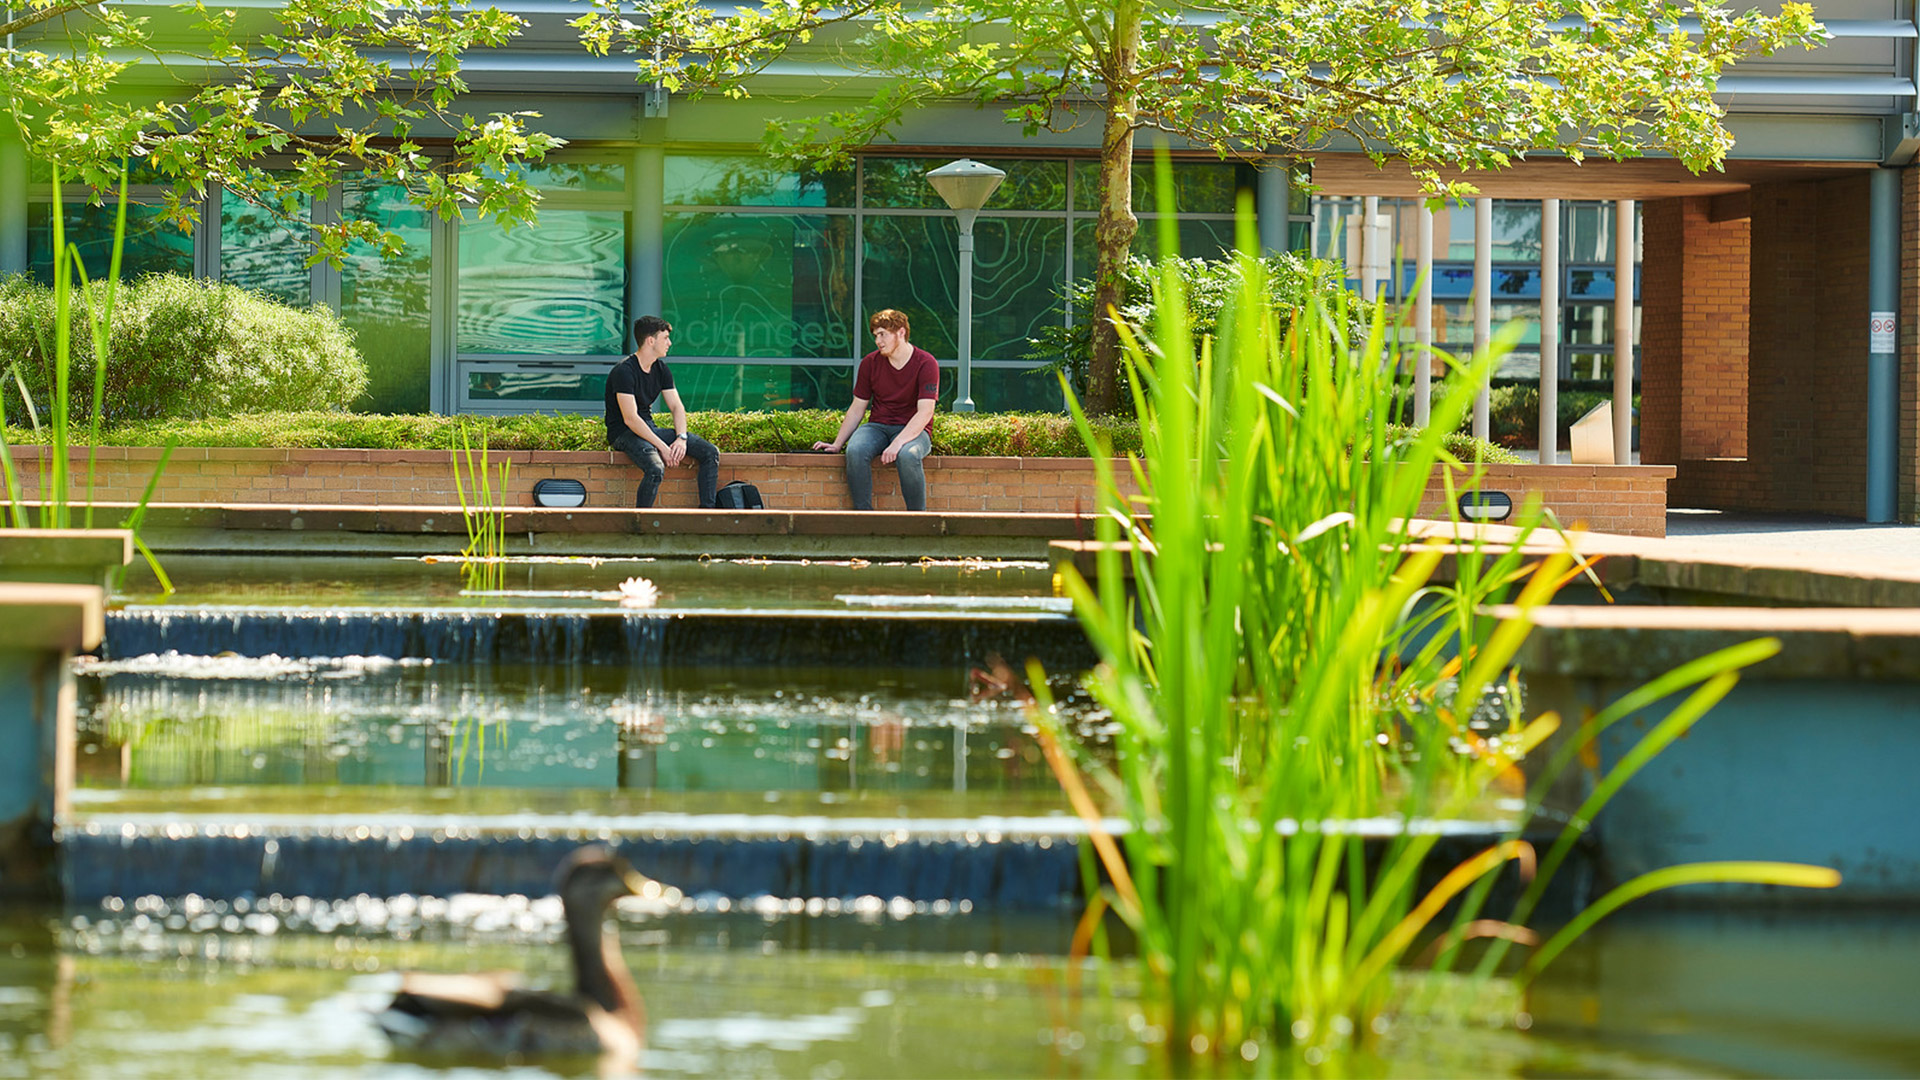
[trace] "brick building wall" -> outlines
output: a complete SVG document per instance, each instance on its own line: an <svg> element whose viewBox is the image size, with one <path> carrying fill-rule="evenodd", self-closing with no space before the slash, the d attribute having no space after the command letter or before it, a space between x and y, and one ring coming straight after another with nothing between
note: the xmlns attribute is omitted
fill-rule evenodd
<svg viewBox="0 0 1920 1080"><path fill-rule="evenodd" d="M1744 195L1662 200L1648 204L1643 287L1643 461L1677 465L1669 501L1677 506L1812 512L1863 518L1865 511L1869 181L1865 173L1833 180L1757 185ZM1905 413L1908 434L1920 423L1920 412ZM1903 435L1903 453L1911 458L1913 443Z"/></svg>
<svg viewBox="0 0 1920 1080"><path fill-rule="evenodd" d="M178 448L156 488L156 503L459 506L448 452L427 451L243 449ZM1664 536L1670 466L1488 466L1484 488L1509 493L1517 506L1536 491L1564 525L1584 524L1595 531ZM1074 458L931 457L926 460L929 510L951 512L1091 512L1096 508L1093 461ZM720 480L743 479L759 487L769 508L787 510L849 510L841 458L837 455L725 454ZM510 461L506 505L529 506L535 481L550 477L577 478L587 486L589 507L632 506L640 472L623 457L610 452L515 452L491 455L497 471L499 461ZM107 448L99 449L94 499L101 502L136 502L149 480L160 454L156 448ZM697 501L692 469L670 469L657 503L661 508L690 507ZM896 478L891 467L874 467L876 508L901 509ZM14 448L15 463L34 498L45 448ZM1429 486L1422 514L1445 518L1443 489L1437 480ZM75 491L84 483L85 451L71 455ZM1125 461L1114 462L1118 477L1129 477Z"/></svg>

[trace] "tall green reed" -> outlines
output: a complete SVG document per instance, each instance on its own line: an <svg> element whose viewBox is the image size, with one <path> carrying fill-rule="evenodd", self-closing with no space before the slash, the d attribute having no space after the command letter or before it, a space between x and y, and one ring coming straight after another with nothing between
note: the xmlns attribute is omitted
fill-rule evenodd
<svg viewBox="0 0 1920 1080"><path fill-rule="evenodd" d="M111 345L113 309L120 279L126 226L127 176L123 167L118 195L109 271L104 281L91 281L77 247L65 239L62 188L57 170L54 177L52 214L55 321L51 341L42 341L54 359L53 395L48 405L48 450L40 459L39 487L42 498L33 506L23 497L22 484L5 437L6 415L0 400L0 476L5 482L9 524L17 528L73 528L76 524L70 486L73 297L75 284L84 300L93 354L91 406L87 422L85 483L78 526L94 528L96 463ZM119 526L133 532L133 541L166 593L173 591L170 579L139 531L160 478L178 441L169 437L143 494ZM43 430L16 359L8 367L36 435ZM115 581L125 580L123 567Z"/></svg>
<svg viewBox="0 0 1920 1080"><path fill-rule="evenodd" d="M458 447L452 451L453 473L469 543L462 552L463 570L469 590L499 589L504 585L505 565L505 499L510 473L511 459L500 460L497 475L492 467L485 434L472 434L467 423L458 424Z"/></svg>
<svg viewBox="0 0 1920 1080"><path fill-rule="evenodd" d="M1127 465L1135 495L1125 494L1077 403L1073 416L1093 454L1101 497L1095 580L1062 575L1101 661L1088 686L1119 728L1115 768L1070 759L1070 744L1049 719L1044 679L1032 672L1047 754L1077 811L1094 823L1093 851L1105 872L1075 944L1099 948L1102 911L1112 907L1137 935L1150 993L1176 1054L1257 1054L1264 1045L1303 1044L1317 1052L1364 1040L1392 1003L1395 971L1450 904L1464 910L1505 864L1534 857L1517 833L1458 866L1422 894L1419 875L1441 835L1432 822L1482 807L1559 726L1551 714L1523 722L1511 665L1536 608L1582 569L1566 552L1528 564L1520 543L1492 552L1475 543L1415 543L1409 528L1436 467L1476 473L1442 449L1498 351L1455 365L1440 387L1429 426L1409 437L1390 437L1400 334L1377 311L1363 342L1351 340L1342 289L1304 287L1286 332L1276 330L1258 263L1246 259L1243 292L1223 315L1217 338L1192 339L1176 272L1158 282L1156 340L1147 343L1120 326L1144 447ZM1489 687L1506 683L1509 704L1483 738L1470 723ZM1132 828L1117 839L1101 832L1099 795L1122 808ZM1730 677L1745 655L1718 669L1689 671L1671 690ZM1515 617L1496 622L1485 609L1514 593ZM1240 250L1255 250L1248 207L1241 207ZM1174 250L1171 207L1162 206L1161 249ZM1451 939L1501 928L1462 918ZM1362 833L1384 834L1384 851L1368 853ZM1804 884L1806 873L1747 869ZM1539 522L1537 510L1520 528L1524 542ZM1163 199L1173 187L1161 161Z"/></svg>

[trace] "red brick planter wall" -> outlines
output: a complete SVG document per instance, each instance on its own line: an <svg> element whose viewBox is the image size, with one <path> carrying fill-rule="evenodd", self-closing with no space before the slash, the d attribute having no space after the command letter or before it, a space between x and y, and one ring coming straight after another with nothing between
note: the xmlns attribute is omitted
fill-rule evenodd
<svg viewBox="0 0 1920 1080"><path fill-rule="evenodd" d="M457 506L450 454L430 451L179 448L154 493L159 503L400 505ZM1518 506L1529 492L1539 492L1565 525L1583 522L1596 531L1664 536L1667 481L1675 475L1672 466L1488 466L1485 488L1507 492ZM930 511L995 513L1090 512L1095 508L1093 461L1073 458L932 457L926 460ZM849 509L841 458L837 455L725 454L720 480L743 479L758 486L769 508L801 510ZM514 452L491 454L493 462L511 461L507 504L530 506L533 483L549 476L578 479L587 486L589 507L631 507L640 474L623 456L608 452ZM105 448L98 450L95 501L124 502L138 500L160 455L156 448ZM692 468L671 469L658 501L661 507L692 507L697 499ZM880 509L902 509L894 470L875 464L875 504ZM24 446L12 452L32 497L44 449ZM1422 514L1445 517L1440 486L1431 484ZM72 454L75 493L84 482L85 452ZM1129 476L1125 462L1115 462L1118 476Z"/></svg>

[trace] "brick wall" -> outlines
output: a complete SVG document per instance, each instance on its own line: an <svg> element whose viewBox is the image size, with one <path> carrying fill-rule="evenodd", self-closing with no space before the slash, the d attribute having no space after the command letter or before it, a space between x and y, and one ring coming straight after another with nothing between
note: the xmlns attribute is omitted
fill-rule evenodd
<svg viewBox="0 0 1920 1080"><path fill-rule="evenodd" d="M1746 457L1748 439L1748 378L1750 221L1743 201L1690 196L1645 203L1643 276L1641 461L1676 465L1683 461Z"/></svg>
<svg viewBox="0 0 1920 1080"><path fill-rule="evenodd" d="M1735 221L1727 212L1730 197L1671 199L1648 204L1643 290L1643 461L1673 462L1679 467L1670 493L1671 505L1810 512L1859 517L1865 514L1868 178L1863 174L1833 180L1757 185L1736 208L1749 216ZM1914 443L1903 440L1904 454L1912 456Z"/></svg>
<svg viewBox="0 0 1920 1080"><path fill-rule="evenodd" d="M1682 207L1687 200L1674 198L1642 202L1641 324L1640 328L1641 406L1639 418L1641 462L1677 465L1681 459L1682 373L1684 276L1680 266L1686 238Z"/></svg>
<svg viewBox="0 0 1920 1080"><path fill-rule="evenodd" d="M442 452L359 450L221 449L177 449L154 495L162 503L458 506L449 454ZM1664 536L1667 481L1675 474L1671 466L1489 466L1485 488L1507 492L1518 506L1529 492L1539 492L1564 524L1584 523L1594 530ZM929 510L955 512L1091 512L1095 507L1093 461L1073 458L935 457L926 459ZM742 479L757 485L770 509L846 510L850 508L839 456L791 454L725 454L720 480ZM530 506L533 483L548 476L578 479L587 486L590 507L631 507L640 474L624 457L608 452L518 452L492 455L511 462L507 504ZM160 453L155 448L100 448L94 499L103 502L136 501L144 490ZM697 500L692 469L670 469L657 505L667 508L693 506ZM875 507L901 509L894 470L875 466ZM41 447L15 448L15 461L33 497L45 452ZM1423 514L1445 516L1438 482L1430 486ZM86 455L81 450L71 456L78 489ZM1115 462L1118 476L1128 476L1125 462Z"/></svg>

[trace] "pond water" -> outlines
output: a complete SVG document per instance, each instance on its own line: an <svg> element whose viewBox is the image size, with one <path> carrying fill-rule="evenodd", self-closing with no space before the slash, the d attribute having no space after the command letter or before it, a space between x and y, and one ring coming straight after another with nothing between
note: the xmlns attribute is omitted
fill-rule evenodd
<svg viewBox="0 0 1920 1080"><path fill-rule="evenodd" d="M402 970L521 970L534 985L567 984L551 899L457 897L452 900L235 909L136 901L53 919L13 918L0 923L0 1077L406 1077L459 1074L477 1063L411 1058L390 1048L372 1021ZM649 1023L645 1071L649 1076L868 1077L901 1076L1154 1076L1168 1071L1126 964L1069 965L1056 948L1071 932L1063 919L1011 924L974 915L891 915L882 907L829 915L619 916L623 951L646 998ZM1374 1051L1309 1071L1293 1059L1221 1064L1217 1075L1538 1076L1894 1076L1920 1071L1920 1037L1911 1016L1920 931L1910 920L1876 916L1778 918L1751 914L1666 914L1605 923L1522 998L1503 982L1475 991L1457 982L1444 985L1446 1007L1400 1016ZM523 1064L506 1075L537 1077L588 1073L590 1062Z"/></svg>
<svg viewBox="0 0 1920 1080"><path fill-rule="evenodd" d="M614 813L679 793L708 808L810 795L952 808L964 802L978 813L1065 809L1022 708L992 686L944 671L905 668L807 669L755 667L640 672L612 665L462 665L354 657L307 659L148 655L121 661L81 661L77 776L90 806L107 791L137 797L188 788L259 788L254 809L305 799L288 788L377 789L382 809L446 807L437 789L519 789L518 804L569 808L568 791L592 792L594 809ZM1073 727L1097 754L1110 736L1098 714L1082 705Z"/></svg>
<svg viewBox="0 0 1920 1080"><path fill-rule="evenodd" d="M891 633L962 615L1061 618L1048 567L1037 563L874 563L518 559L477 583L450 561L171 557L166 563L181 591L165 599L137 575L117 601L161 630L161 648L80 663L79 821L442 816L473 823L671 813L949 819L995 815L1071 818L1018 704L974 637L951 636L935 663L873 647ZM656 1076L1161 1076L1168 1070L1125 961L1073 966L1062 955L1077 913L1063 908L1008 914L953 904L826 896L795 899L699 896L680 911L619 917L623 948L647 996L651 1022L645 1071ZM397 1057L370 1020L401 970L525 970L536 984L566 981L553 901L501 898L204 901L125 897L63 912L0 915L0 1076L407 1077L458 1073L458 1065ZM1897 914L1800 915L1646 913L1602 924L1523 999L1505 983L1474 990L1452 983L1390 1029L1376 1052L1319 1070L1378 1076L1898 1075L1920 1073L1920 923ZM586 613L620 615L619 581L648 576L684 636L717 638L698 664L635 662L641 648L547 650L557 662L451 662L414 656L260 654L259 641L217 639L222 627L257 628L261 621L201 619L190 656L165 651L165 612L429 612L456 628L492 612L529 612L553 625ZM709 628L746 612L851 614L880 630L846 658L831 639L806 654L749 651ZM1084 701L1069 701L1069 725L1096 757L1108 753L1108 720ZM1288 1056L1220 1065L1220 1075L1280 1075L1305 1068ZM567 1067L525 1066L512 1075L567 1074Z"/></svg>

